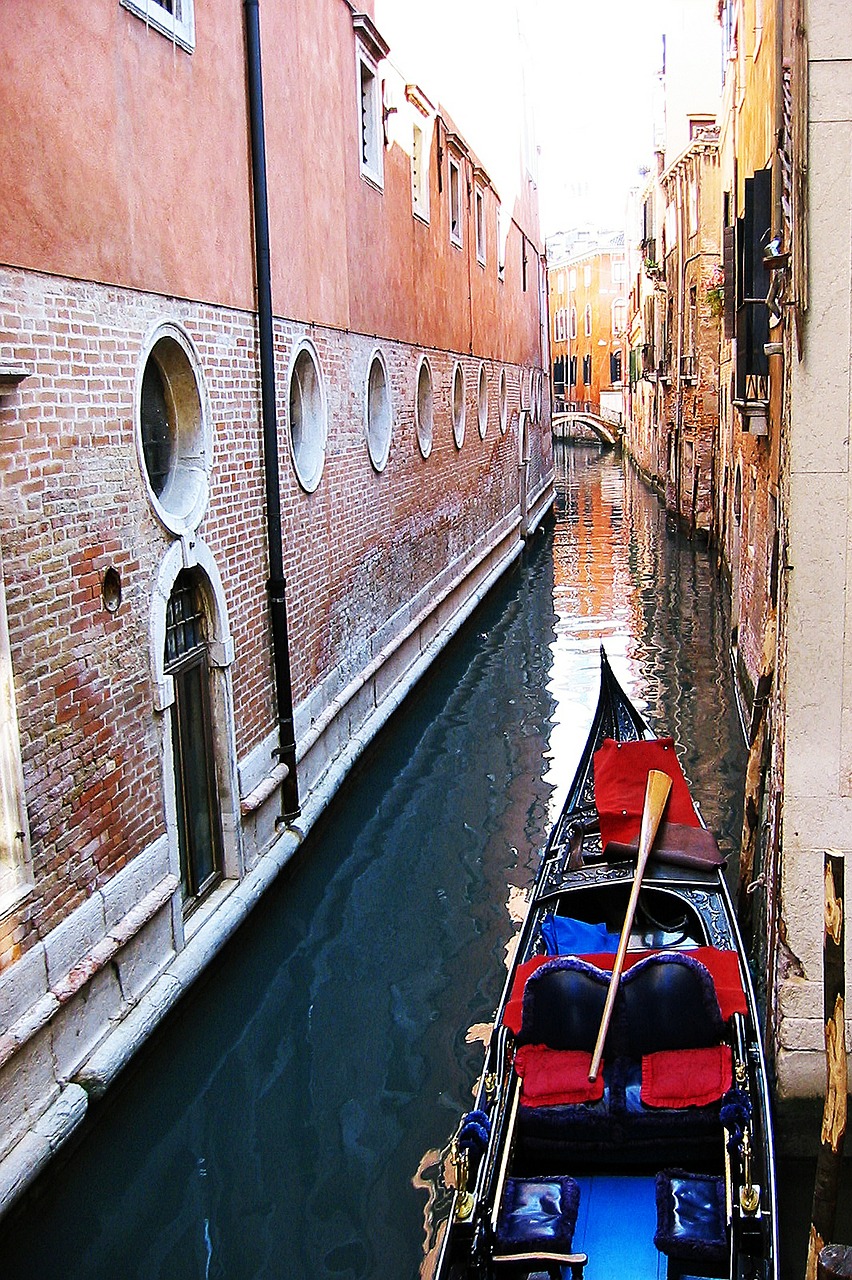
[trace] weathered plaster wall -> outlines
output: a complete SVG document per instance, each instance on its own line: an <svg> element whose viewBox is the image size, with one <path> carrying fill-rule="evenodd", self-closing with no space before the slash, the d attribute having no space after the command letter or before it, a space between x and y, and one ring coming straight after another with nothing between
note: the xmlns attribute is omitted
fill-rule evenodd
<svg viewBox="0 0 852 1280"><path fill-rule="evenodd" d="M839 3L815 2L808 6L810 97L809 156L809 298L803 360L792 364L790 412L788 678L783 833L782 904L786 943L778 975L781 1019L778 1064L779 1089L786 1095L821 1093L824 1088L822 996L822 950L823 850L834 846L847 854L847 902L852 888L852 562L852 472L849 465L849 426L852 415L850 369L852 346L852 167L852 100L848 70L852 56L852 11ZM852 963L852 930L847 929L847 967Z"/></svg>

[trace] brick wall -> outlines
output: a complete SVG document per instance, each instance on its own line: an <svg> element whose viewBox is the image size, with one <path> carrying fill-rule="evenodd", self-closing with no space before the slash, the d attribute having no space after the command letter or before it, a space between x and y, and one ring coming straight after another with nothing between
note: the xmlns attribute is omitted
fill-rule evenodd
<svg viewBox="0 0 852 1280"><path fill-rule="evenodd" d="M0 274L0 302L7 324L0 356L27 366L31 375L0 401L0 530L36 889L7 928L0 954L7 965L164 832L163 780L150 648L152 593L159 565L174 539L152 512L137 455L134 388L149 334L164 319L182 326L198 350L214 437L209 508L198 530L222 576L235 653L232 687L237 758L243 760L271 731L274 721L266 590L267 566L262 447L254 317L241 312L7 269ZM414 428L418 348L279 320L276 330L282 515L294 701L302 704L317 687L343 687L403 625L412 599L427 597L441 575L485 548L520 502L518 412L522 377L527 404L531 371L487 361L488 427L481 439L477 416L478 358L431 351L435 426L431 455L423 459ZM287 373L293 348L308 335L315 347L327 389L328 437L324 473L316 491L308 495L297 482L286 441ZM376 473L366 449L364 406L368 360L378 346L387 364L395 415L387 467ZM550 468L549 417L530 423L530 492L539 490ZM465 373L466 430L458 449L452 433L452 373L457 358ZM100 586L108 566L120 574L123 601L116 615L104 609ZM497 386L504 367L508 386L508 430L500 431Z"/></svg>

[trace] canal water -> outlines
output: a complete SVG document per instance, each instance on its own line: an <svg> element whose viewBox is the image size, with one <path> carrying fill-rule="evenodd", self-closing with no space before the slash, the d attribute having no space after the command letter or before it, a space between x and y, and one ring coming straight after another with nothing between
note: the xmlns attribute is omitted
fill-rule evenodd
<svg viewBox="0 0 852 1280"><path fill-rule="evenodd" d="M4 1280L400 1280L429 1275L436 1220L446 1205L440 1154L469 1100L482 1057L482 1035L503 987L506 956L548 827L563 798L587 732L597 693L599 646L604 643L617 675L654 725L673 734L704 817L728 852L739 842L744 751L731 694L728 630L710 553L670 532L658 501L620 458L591 447L559 447L556 526L540 533L515 569L502 581L366 756L323 820L212 969L92 1116L81 1139L0 1231L0 1274Z"/></svg>

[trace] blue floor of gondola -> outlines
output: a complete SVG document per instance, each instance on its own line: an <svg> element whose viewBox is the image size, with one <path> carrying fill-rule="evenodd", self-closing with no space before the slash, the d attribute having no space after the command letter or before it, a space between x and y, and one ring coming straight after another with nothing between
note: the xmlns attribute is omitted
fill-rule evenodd
<svg viewBox="0 0 852 1280"><path fill-rule="evenodd" d="M573 1248L588 1255L584 1280L665 1280L666 1260L655 1247L653 1239L656 1228L655 1180L653 1176L592 1176L576 1178L581 1190L579 1212Z"/></svg>

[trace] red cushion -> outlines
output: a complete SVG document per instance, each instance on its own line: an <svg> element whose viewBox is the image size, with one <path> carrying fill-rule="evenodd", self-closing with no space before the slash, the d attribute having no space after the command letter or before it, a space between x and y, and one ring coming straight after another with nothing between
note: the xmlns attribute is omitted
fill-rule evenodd
<svg viewBox="0 0 852 1280"><path fill-rule="evenodd" d="M639 835L648 774L651 769L661 770L672 778L672 786L665 813L668 822L690 826L700 826L671 738L621 743L606 739L594 757L594 777L595 803L599 814L601 838L604 848L610 840L628 844Z"/></svg>
<svg viewBox="0 0 852 1280"><path fill-rule="evenodd" d="M644 1056L642 1060L641 1103L651 1107L680 1108L692 1106L706 1106L719 1099L730 1087L732 1079L732 1056L730 1046L718 1045L705 1048L658 1052Z"/></svg>
<svg viewBox="0 0 852 1280"><path fill-rule="evenodd" d="M532 1106L565 1105L599 1100L603 1095L604 1085L603 1074L600 1070L595 1081L589 1081L588 1076L591 1064L591 1054L584 1051L566 1050L555 1050L543 1045L524 1045L519 1048L515 1056L515 1070L522 1080L521 1099L524 1104Z"/></svg>
<svg viewBox="0 0 852 1280"><path fill-rule="evenodd" d="M700 947L683 953L705 965L714 981L722 1018L726 1021L735 1013L747 1014L747 1004L741 976L737 953L732 950L721 950L710 947ZM543 964L555 958L547 955L534 957L518 966L511 993L504 1010L503 1022L516 1035L520 1034L522 1020L524 987L528 976ZM612 970L614 955L606 953L579 957L602 970ZM625 971L641 960L654 953L650 951L628 952L623 963Z"/></svg>

